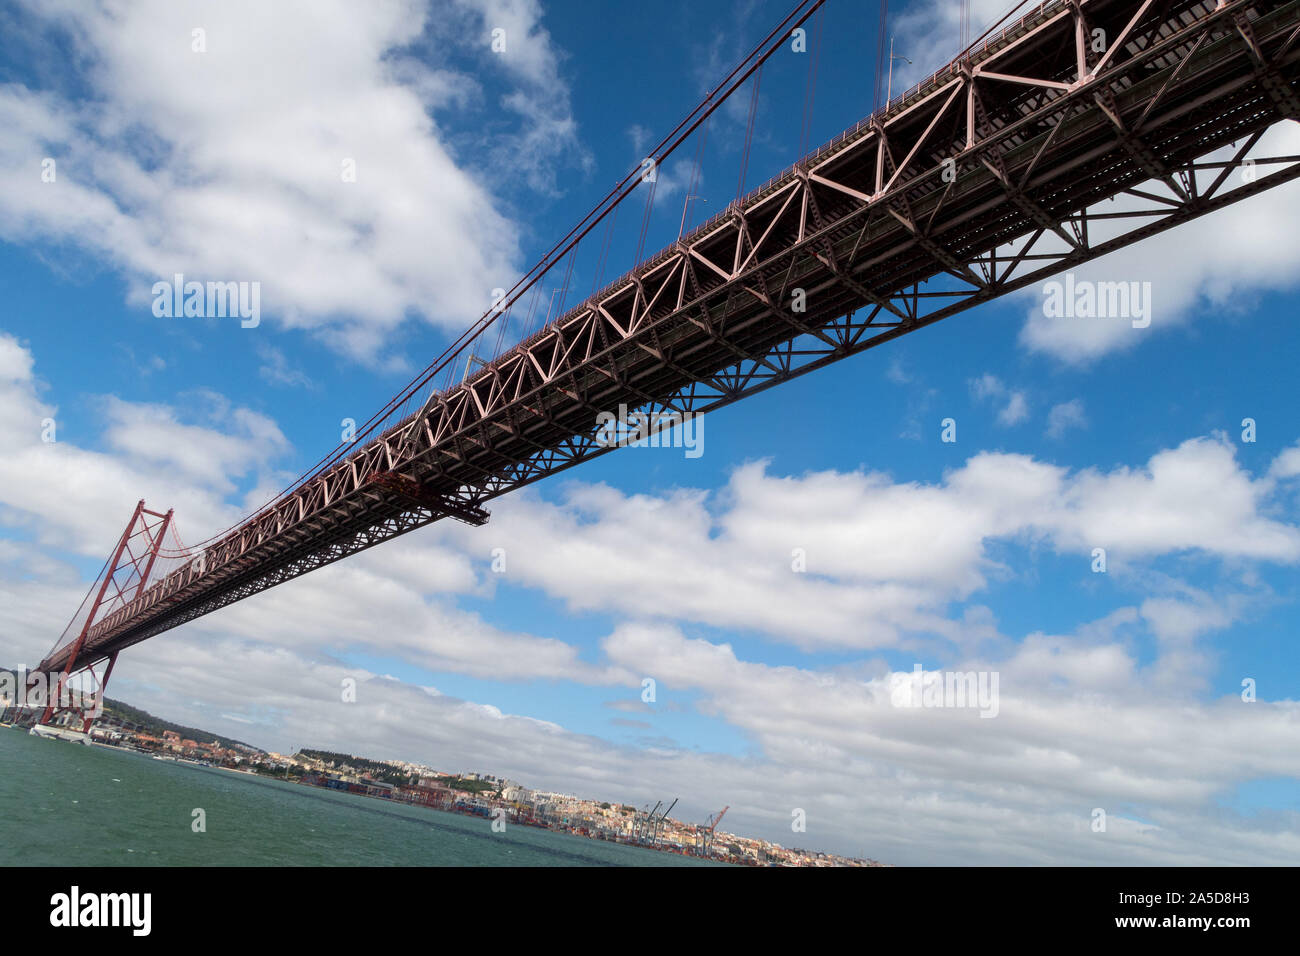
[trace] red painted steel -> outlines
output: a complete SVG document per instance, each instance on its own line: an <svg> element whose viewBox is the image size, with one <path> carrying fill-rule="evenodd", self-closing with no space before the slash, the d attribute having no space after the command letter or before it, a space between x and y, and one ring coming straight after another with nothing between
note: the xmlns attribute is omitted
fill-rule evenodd
<svg viewBox="0 0 1300 956"><path fill-rule="evenodd" d="M39 722L46 725L62 707L64 690L76 664L78 670L93 673L93 667L102 655L79 658L87 637L96 621L99 611L107 605L121 605L140 596L149 582L162 542L173 517L171 509L165 514L149 511L142 498L138 503L103 573L103 579L78 635L69 647L65 664ZM116 650L108 654L108 666L98 688L101 701L117 655ZM131 549L131 542L137 538L144 538L144 548L138 556ZM84 698L80 705L66 709L84 711ZM149 518L159 519L159 523L150 526ZM87 730L91 721L88 717L84 722ZM133 587L135 592L128 598L127 594ZM110 586L116 592L109 597Z"/></svg>
<svg viewBox="0 0 1300 956"><path fill-rule="evenodd" d="M69 671L276 584L448 516L481 525L485 501L607 452L596 416L620 407L681 415L705 413L895 338L1300 177L1300 157L1251 157L1260 171L1253 177L1231 177L1273 123L1300 118L1300 2L1189 0L1049 0L997 34L980 38L959 58L457 384L429 395L420 409L333 461L236 528L87 627L74 646L55 647L40 668ZM1117 212L1106 201L1120 195L1149 205ZM788 296L797 288L806 296L806 312L792 309ZM1099 29L1109 41L1098 51L1089 40ZM1206 158L1228 148L1230 160Z"/></svg>

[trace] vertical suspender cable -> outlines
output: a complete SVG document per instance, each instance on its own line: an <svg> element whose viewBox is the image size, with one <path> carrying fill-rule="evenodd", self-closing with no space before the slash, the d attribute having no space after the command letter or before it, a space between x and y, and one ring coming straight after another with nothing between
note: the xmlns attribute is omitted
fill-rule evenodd
<svg viewBox="0 0 1300 956"><path fill-rule="evenodd" d="M490 311L458 336L396 396L362 425L352 441L341 443L245 520L211 536L199 545L215 541L262 515L297 490L300 485L322 474L336 464L356 446L376 432L398 409L402 409L445 368L449 373L448 388L456 359L496 317ZM793 27L801 25L819 9L827 0L797 0L793 9L660 143L651 153L662 161L683 142L775 52ZM505 304L511 304L533 286L619 203L628 198L638 185L633 181L638 171L633 170L521 278L507 292ZM639 262L648 223L648 211L653 199L653 182L637 256Z"/></svg>
<svg viewBox="0 0 1300 956"><path fill-rule="evenodd" d="M501 318L501 327L498 334L493 354L494 359L500 356L505 333L510 321L510 313L513 306L507 306Z"/></svg>
<svg viewBox="0 0 1300 956"><path fill-rule="evenodd" d="M556 311L556 319L558 320L564 313L564 307L571 280L574 270L575 261L578 247L575 244L570 253L564 280L560 292L559 305Z"/></svg>
<svg viewBox="0 0 1300 956"><path fill-rule="evenodd" d="M688 197L696 194L701 185L702 179L702 166L708 133L709 118L706 118L700 129L700 136L696 152L692 177L688 193Z"/></svg>
<svg viewBox="0 0 1300 956"><path fill-rule="evenodd" d="M528 338L532 333L538 306L539 299L542 292L542 284L539 283L534 286L534 293L525 324L523 335L524 339Z"/></svg>
<svg viewBox="0 0 1300 956"><path fill-rule="evenodd" d="M760 88L762 69L761 64L754 75L751 101L738 181L736 200L740 200L744 193L744 186L752 141L752 137Z"/></svg>
<svg viewBox="0 0 1300 956"><path fill-rule="evenodd" d="M885 42L887 25L888 9L887 0L880 0L877 45L875 84L873 103L873 113L881 107L880 96L882 81L884 77L884 62L886 46Z"/></svg>
<svg viewBox="0 0 1300 956"><path fill-rule="evenodd" d="M702 175L702 160L707 140L708 126L709 121L707 116L700 129L700 138L697 148L692 178L688 195L694 194L700 183Z"/></svg>
<svg viewBox="0 0 1300 956"><path fill-rule="evenodd" d="M822 28L825 16L824 8L818 11L816 15L816 32L810 57L808 78L806 87L803 122L798 156L801 158L807 154L811 128L812 113L815 99L815 91L820 51Z"/></svg>
<svg viewBox="0 0 1300 956"><path fill-rule="evenodd" d="M618 207L615 206L608 221L602 246L595 273L594 272L591 294L595 294L602 280L609 252L612 245L614 229L617 218Z"/></svg>
<svg viewBox="0 0 1300 956"><path fill-rule="evenodd" d="M652 209L657 183L657 168L654 178L650 180L639 237L634 260L633 270L640 267Z"/></svg>

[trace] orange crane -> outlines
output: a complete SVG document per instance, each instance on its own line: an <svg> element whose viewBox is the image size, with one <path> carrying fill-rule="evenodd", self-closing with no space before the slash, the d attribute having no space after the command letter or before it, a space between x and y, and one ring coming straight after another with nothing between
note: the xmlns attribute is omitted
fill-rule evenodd
<svg viewBox="0 0 1300 956"><path fill-rule="evenodd" d="M701 825L698 831L701 838L701 856L709 856L709 847L717 827L723 817L729 808L728 804L714 816L708 817L705 824Z"/></svg>

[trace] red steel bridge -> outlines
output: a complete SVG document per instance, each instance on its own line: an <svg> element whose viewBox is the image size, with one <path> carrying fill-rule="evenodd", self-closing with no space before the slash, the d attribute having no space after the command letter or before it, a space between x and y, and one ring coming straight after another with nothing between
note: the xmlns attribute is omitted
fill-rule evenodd
<svg viewBox="0 0 1300 956"><path fill-rule="evenodd" d="M1299 177L1300 155L1246 159L1274 123L1300 119L1300 0L1049 0L997 26L939 71L560 316L448 388L430 390L427 375L291 489L239 525L193 550L164 550L172 515L139 505L82 609L38 670L61 678L87 671L102 689L120 650L268 588L443 518L483 524L486 501L611 450L597 417L622 405L659 416L650 429L719 408ZM805 0L653 155L660 161L825 2ZM445 353L433 371L449 367L572 243L543 262ZM569 237L575 242L640 185L632 173Z"/></svg>

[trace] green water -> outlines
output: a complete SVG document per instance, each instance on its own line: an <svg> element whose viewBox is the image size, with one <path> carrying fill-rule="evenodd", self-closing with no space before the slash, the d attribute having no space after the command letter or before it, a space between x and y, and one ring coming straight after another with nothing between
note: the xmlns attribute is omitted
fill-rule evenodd
<svg viewBox="0 0 1300 956"><path fill-rule="evenodd" d="M145 865L293 865L642 866L707 865L704 861L511 824L504 833L492 833L490 821L192 765L155 760L147 756L32 737L24 731L0 727L0 865ZM206 832L192 832L195 808L206 811Z"/></svg>

